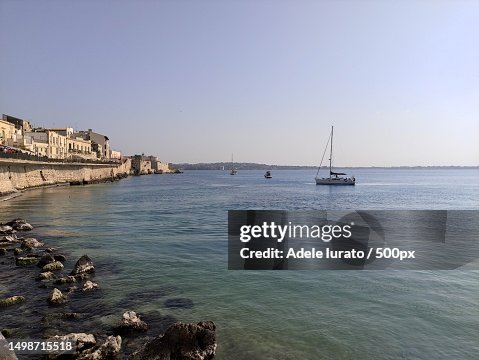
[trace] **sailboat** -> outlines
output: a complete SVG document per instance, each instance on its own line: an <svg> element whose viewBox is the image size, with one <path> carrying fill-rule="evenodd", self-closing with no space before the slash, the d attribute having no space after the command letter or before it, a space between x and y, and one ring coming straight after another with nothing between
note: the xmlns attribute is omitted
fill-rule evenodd
<svg viewBox="0 0 479 360"><path fill-rule="evenodd" d="M332 170L332 165L333 143L333 131L334 129L332 125L330 136L326 145L321 162L316 175L315 180L317 185L355 185L355 177L343 177L343 175L347 175L346 173L334 172ZM319 177L318 175L329 143L330 143L329 171L329 177Z"/></svg>
<svg viewBox="0 0 479 360"><path fill-rule="evenodd" d="M231 168L230 175L235 175L237 174L237 170L234 167L233 153L232 155Z"/></svg>

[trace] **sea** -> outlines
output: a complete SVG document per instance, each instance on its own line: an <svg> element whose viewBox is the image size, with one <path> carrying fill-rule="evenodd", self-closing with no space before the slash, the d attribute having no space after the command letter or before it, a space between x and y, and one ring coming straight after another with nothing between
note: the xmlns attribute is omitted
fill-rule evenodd
<svg viewBox="0 0 479 360"><path fill-rule="evenodd" d="M135 310L150 326L149 335L153 336L174 321L193 322L213 320L217 327L217 359L227 360L336 359L479 359L479 271L467 269L440 271L383 270L373 271L307 270L263 271L228 270L228 210L264 209L291 210L479 210L479 169L357 169L352 172L357 181L356 186L329 187L314 185L315 170L296 170L272 171L273 179L264 179L264 171L240 171L233 177L226 171L187 171L182 174L132 177L113 183L82 186L44 188L25 192L21 196L0 203L0 223L19 217L25 219L36 228L30 234L67 256L66 269L70 269L81 255L88 254L96 266L95 282L101 287L98 293L72 298L69 310L89 314L82 322L60 323L53 314L59 310L46 305L46 291L14 268L3 266L0 275L0 297L24 294L28 300L21 305L0 310L0 328L12 329L16 337L40 337L67 331L101 332L110 329L126 310Z"/></svg>

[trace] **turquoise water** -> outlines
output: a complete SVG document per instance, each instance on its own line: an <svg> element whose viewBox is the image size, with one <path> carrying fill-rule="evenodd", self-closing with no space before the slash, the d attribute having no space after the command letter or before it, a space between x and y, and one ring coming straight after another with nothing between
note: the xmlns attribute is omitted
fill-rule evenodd
<svg viewBox="0 0 479 360"><path fill-rule="evenodd" d="M218 327L218 359L477 359L479 348L477 333L479 329L479 271L227 271L227 209L479 209L479 170L380 170L368 169L354 171L358 184L354 187L327 187L314 185L315 171L273 171L273 179L265 180L262 171L243 171L234 176L218 171L191 171L181 175L131 177L116 183L76 187L62 187L30 191L15 199L1 203L0 222L23 216L35 226L34 235L70 255L65 268L72 268L75 259L86 252L97 266L96 280L102 288L101 297L79 301L84 307L93 305L91 327L109 326L115 318L107 313L120 315L123 310L134 310L152 319L170 316L182 321L214 320ZM20 310L27 321L36 317L28 302L21 307L2 313L2 327L11 327ZM168 308L164 302L170 298L189 298L195 303L192 308ZM21 286L4 274L0 278L0 297Z"/></svg>

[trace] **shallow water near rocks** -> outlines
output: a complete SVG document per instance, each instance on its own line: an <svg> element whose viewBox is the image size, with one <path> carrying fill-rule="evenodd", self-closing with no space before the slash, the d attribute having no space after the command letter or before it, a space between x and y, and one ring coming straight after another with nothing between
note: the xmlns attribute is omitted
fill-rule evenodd
<svg viewBox="0 0 479 360"><path fill-rule="evenodd" d="M218 171L191 171L180 175L132 177L116 183L43 189L26 192L22 196L0 204L0 221L4 222L17 217L24 218L36 227L30 234L66 255L65 273L70 272L80 255L88 254L96 266L94 281L100 285L101 291L88 294L75 294L64 308L50 308L45 300L50 289L39 289L34 279L40 270L35 266L25 269L6 264L10 255L0 257L0 297L25 294L27 302L0 311L1 328L15 329L15 337L42 337L45 333L73 331L108 332L125 310L135 310L152 328L149 336L159 333L175 319L185 322L214 320L218 328L218 359L391 359L404 358L427 359L472 359L478 354L477 330L479 325L479 306L476 300L479 289L479 271L227 271L227 209L479 209L479 170L416 169L398 170L365 169L354 171L358 182L355 187L335 188L314 185L315 171L273 171L273 179L264 179L262 171L243 171L234 176ZM42 320L45 314L68 311L89 314L87 318L74 321ZM168 307L168 299L188 299L193 306Z"/></svg>

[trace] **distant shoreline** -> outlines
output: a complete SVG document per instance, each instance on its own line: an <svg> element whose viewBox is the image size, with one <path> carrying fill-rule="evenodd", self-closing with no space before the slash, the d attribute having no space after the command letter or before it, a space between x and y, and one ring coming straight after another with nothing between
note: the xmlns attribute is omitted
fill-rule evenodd
<svg viewBox="0 0 479 360"><path fill-rule="evenodd" d="M272 165L253 163L235 163L234 168L238 170L315 170L319 168L315 166L279 165ZM393 166L389 167L385 166L335 166L336 169L382 169L386 170L399 169L409 170L414 169L479 169L479 166L451 166ZM190 170L224 170L230 170L232 167L231 163L199 163L195 164L183 163L172 164L173 169ZM326 168L326 165L321 168Z"/></svg>

